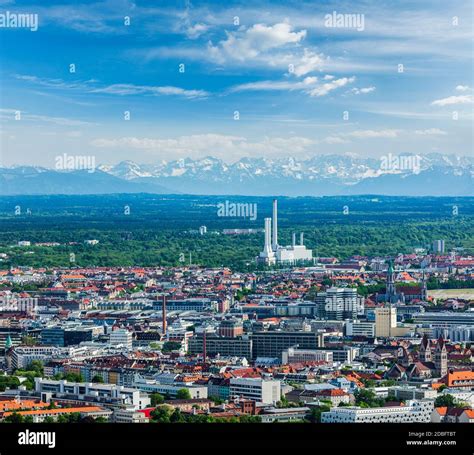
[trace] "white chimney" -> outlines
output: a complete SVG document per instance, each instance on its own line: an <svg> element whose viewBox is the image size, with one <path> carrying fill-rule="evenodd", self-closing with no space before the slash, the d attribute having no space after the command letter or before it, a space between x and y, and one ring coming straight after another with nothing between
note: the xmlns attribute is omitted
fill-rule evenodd
<svg viewBox="0 0 474 455"><path fill-rule="evenodd" d="M302 231L300 234L300 245L303 246L304 244L304 234Z"/></svg>
<svg viewBox="0 0 474 455"><path fill-rule="evenodd" d="M292 246L294 247L296 244L296 233L293 233L292 236Z"/></svg>
<svg viewBox="0 0 474 455"><path fill-rule="evenodd" d="M264 252L270 252L272 251L271 246L271 218L265 218L265 235Z"/></svg>
<svg viewBox="0 0 474 455"><path fill-rule="evenodd" d="M272 247L273 251L276 251L278 247L278 241L277 212L277 201L275 198L273 201L273 216L272 237Z"/></svg>

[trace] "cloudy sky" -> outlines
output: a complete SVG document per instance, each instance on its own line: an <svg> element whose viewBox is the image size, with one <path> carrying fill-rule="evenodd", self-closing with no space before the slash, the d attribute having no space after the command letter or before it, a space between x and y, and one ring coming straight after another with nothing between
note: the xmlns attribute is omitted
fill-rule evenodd
<svg viewBox="0 0 474 455"><path fill-rule="evenodd" d="M88 1L0 1L0 73L1 165L31 164L54 168L55 157L63 153L95 156L98 163L113 164L128 158L143 164L188 157L216 156L230 163L244 156L289 157L307 158L316 154L351 153L376 157L389 153L445 153L463 155L473 154L473 28L472 0L364 1L291 1L213 2L122 0ZM38 30L8 27L2 16L21 13L38 14ZM355 13L358 21L349 22Z"/></svg>

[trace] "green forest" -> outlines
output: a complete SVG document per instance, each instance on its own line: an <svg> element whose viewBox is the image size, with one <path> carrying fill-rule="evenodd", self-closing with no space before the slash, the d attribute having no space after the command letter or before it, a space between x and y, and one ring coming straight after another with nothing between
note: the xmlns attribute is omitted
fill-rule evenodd
<svg viewBox="0 0 474 455"><path fill-rule="evenodd" d="M262 229L264 217L271 216L272 198L166 195L127 194L94 196L29 196L0 198L0 268L5 269L15 266L173 266L189 264L217 267L225 265L241 271L255 269L254 260L263 246L263 232L246 235L223 235L222 229L245 228ZM467 253L474 254L474 198L424 198L361 196L357 197L319 197L279 198L279 244L290 244L292 233L304 232L305 244L312 249L315 257L333 256L342 260L353 255L393 255L399 253L411 253L416 248L428 248L434 239L445 239L447 251L453 248L462 248ZM217 204L225 201L257 204L258 211L256 220L242 217L218 217ZM60 246L35 246L39 242L58 242ZM96 246L83 243L91 238L100 241ZM198 231L202 225L207 226L207 233L201 236ZM30 241L32 246L18 246L18 241Z"/></svg>

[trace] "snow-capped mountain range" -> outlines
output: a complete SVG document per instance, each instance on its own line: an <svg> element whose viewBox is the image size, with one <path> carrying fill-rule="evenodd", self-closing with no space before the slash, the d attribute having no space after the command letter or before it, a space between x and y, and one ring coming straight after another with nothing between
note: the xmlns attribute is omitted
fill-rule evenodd
<svg viewBox="0 0 474 455"><path fill-rule="evenodd" d="M462 196L474 195L474 157L464 157L432 153L427 155L387 155L380 159L366 158L355 155L317 155L310 159L284 158L243 158L231 164L210 156L196 160L188 158L151 164L139 164L132 161L124 161L112 166L99 164L93 173L85 170L60 171L43 168L20 166L0 169L0 194L78 194L132 192L211 194L274 195L349 195L362 194Z"/></svg>

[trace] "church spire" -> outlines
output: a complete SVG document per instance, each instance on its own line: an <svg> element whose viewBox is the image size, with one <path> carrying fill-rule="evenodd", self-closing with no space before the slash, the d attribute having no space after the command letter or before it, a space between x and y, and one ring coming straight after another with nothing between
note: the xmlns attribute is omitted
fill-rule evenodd
<svg viewBox="0 0 474 455"><path fill-rule="evenodd" d="M6 350L10 349L13 345L12 340L10 335L8 335L5 342L5 350Z"/></svg>
<svg viewBox="0 0 474 455"><path fill-rule="evenodd" d="M423 269L422 274L422 282L421 295L421 299L425 301L426 301L427 297L427 282L425 272Z"/></svg>
<svg viewBox="0 0 474 455"><path fill-rule="evenodd" d="M390 261L389 264L387 272L386 285L386 300L391 303L395 300L396 296L395 279L395 274L392 261Z"/></svg>

